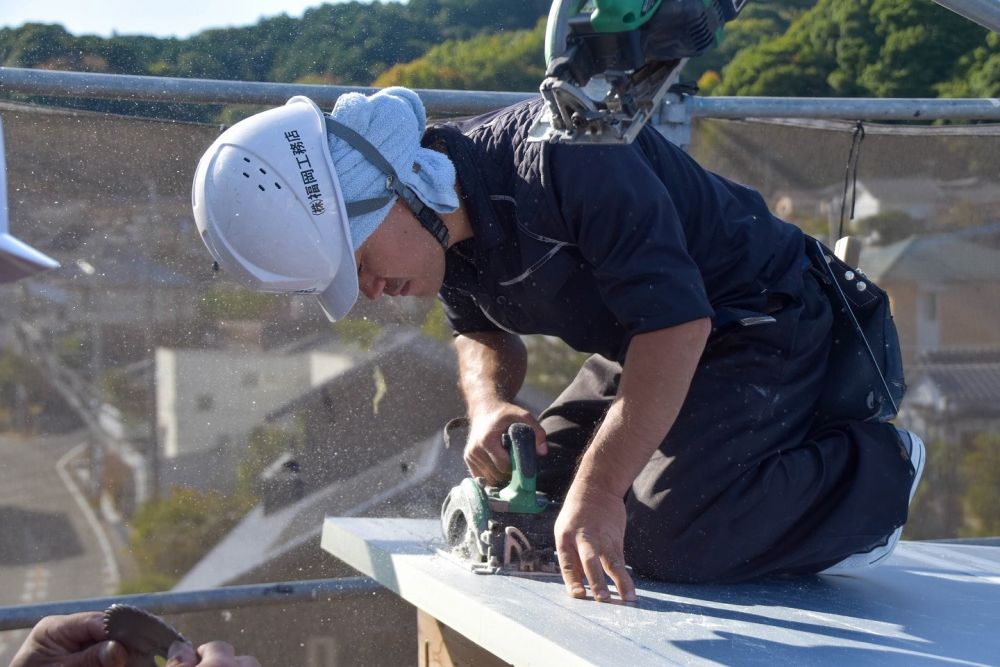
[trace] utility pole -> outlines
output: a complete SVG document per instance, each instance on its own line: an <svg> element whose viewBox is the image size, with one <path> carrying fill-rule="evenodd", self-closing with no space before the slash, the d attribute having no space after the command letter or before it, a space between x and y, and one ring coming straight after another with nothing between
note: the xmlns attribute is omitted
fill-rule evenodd
<svg viewBox="0 0 1000 667"><path fill-rule="evenodd" d="M138 245L143 248L145 263L144 275L145 299L145 318L144 337L146 352L151 362L148 377L147 401L150 472L151 482L151 497L154 501L160 499L161 474L160 465L160 456L157 402L155 339L153 335L153 328L156 324L156 308L153 275L153 258L149 246L151 240L155 240L159 219L159 198L155 180L150 179L147 184L150 215L146 218L150 228L145 235L146 242Z"/></svg>

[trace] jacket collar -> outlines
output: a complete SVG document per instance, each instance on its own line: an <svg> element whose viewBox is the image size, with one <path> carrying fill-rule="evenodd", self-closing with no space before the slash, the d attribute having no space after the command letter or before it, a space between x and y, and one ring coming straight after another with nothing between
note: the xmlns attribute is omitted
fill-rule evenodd
<svg viewBox="0 0 1000 667"><path fill-rule="evenodd" d="M489 191L480 169L484 159L478 153L472 140L454 127L446 125L440 125L429 128L422 141L427 148L439 141L443 141L456 170L462 201L465 207L473 233L473 244L478 254L491 250L502 244L507 236L498 221L489 196Z"/></svg>

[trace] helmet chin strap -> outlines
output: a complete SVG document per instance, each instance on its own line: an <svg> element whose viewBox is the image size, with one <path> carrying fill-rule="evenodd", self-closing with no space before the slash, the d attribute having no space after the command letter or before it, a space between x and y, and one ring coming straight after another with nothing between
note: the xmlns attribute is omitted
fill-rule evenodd
<svg viewBox="0 0 1000 667"><path fill-rule="evenodd" d="M389 203L394 195L399 196L411 211L419 222L437 241L447 252L449 245L449 232L437 212L422 202L414 191L401 180L393 166L381 155L378 150L359 133L328 116L324 116L328 131L346 142L372 164L386 173L386 186L387 193L378 197L347 203L345 207L349 217L377 210Z"/></svg>

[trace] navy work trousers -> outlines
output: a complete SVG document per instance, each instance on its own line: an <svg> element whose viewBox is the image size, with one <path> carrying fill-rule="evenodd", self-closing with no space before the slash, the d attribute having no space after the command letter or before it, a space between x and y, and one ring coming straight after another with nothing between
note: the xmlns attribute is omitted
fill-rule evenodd
<svg viewBox="0 0 1000 667"><path fill-rule="evenodd" d="M805 273L803 292L771 315L776 321L712 332L683 407L671 431L634 482L627 498L626 561L643 577L676 582L723 582L744 580L770 574L818 572L851 554L874 546L905 521L913 470L892 425L855 421L816 425L813 412L825 378L831 338L832 307L810 272ZM551 453L540 461L539 487L558 498L566 492L579 458L616 395L622 367L596 354L584 364L574 381L540 417L547 434Z"/></svg>

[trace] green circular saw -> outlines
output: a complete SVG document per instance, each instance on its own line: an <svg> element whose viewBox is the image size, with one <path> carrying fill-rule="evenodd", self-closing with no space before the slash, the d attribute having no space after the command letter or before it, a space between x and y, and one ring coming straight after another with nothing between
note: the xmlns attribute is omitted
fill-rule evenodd
<svg viewBox="0 0 1000 667"><path fill-rule="evenodd" d="M537 465L534 431L529 425L519 423L511 426L503 436L504 447L510 452L512 469L511 482L502 488L486 485L482 478L466 478L449 493L442 506L441 519L444 536L453 553L478 573L504 573L547 574L558 573L555 552L553 529L559 506L545 494L536 490Z"/></svg>
<svg viewBox="0 0 1000 667"><path fill-rule="evenodd" d="M627 144L634 140L642 126L653 117L685 59L697 56L717 46L722 41L724 24L733 19L742 11L747 0L555 0L548 15L545 48L547 72L539 89L546 103L530 132L531 140L565 143Z"/></svg>

